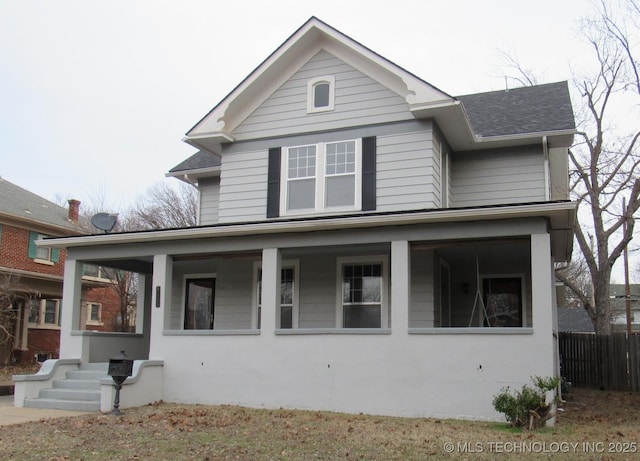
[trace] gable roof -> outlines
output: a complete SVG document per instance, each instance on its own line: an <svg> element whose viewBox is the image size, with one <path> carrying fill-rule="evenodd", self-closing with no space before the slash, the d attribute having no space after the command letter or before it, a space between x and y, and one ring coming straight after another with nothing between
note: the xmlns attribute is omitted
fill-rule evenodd
<svg viewBox="0 0 640 461"><path fill-rule="evenodd" d="M457 103L453 97L376 53L315 17L311 17L255 69L219 103L194 126L188 131L184 140L202 149L216 152L216 144L234 141L233 130L309 59L322 49L347 62L355 68L372 77L399 95L405 98L410 107L449 106Z"/></svg>
<svg viewBox="0 0 640 461"><path fill-rule="evenodd" d="M68 209L64 208L2 178L0 178L0 218L4 218L13 221L27 223L66 235L79 234L87 233L88 226L73 224L68 217Z"/></svg>
<svg viewBox="0 0 640 461"><path fill-rule="evenodd" d="M188 158L171 169L165 176L174 177L188 182L192 182L202 176L214 176L219 175L220 172L221 160L219 156L212 153L200 150Z"/></svg>
<svg viewBox="0 0 640 461"><path fill-rule="evenodd" d="M540 133L575 129L575 122L569 95L567 81L513 89L458 96L468 114L475 135L481 137L513 135L523 133Z"/></svg>
<svg viewBox="0 0 640 461"><path fill-rule="evenodd" d="M434 119L454 151L485 149L488 143L495 147L505 147L524 143L536 143L547 137L550 146L571 146L576 129L566 82L562 82L504 91L498 91L453 97L378 54L315 17L311 17L195 125L186 134L184 141L204 151L220 154L222 144L235 141L234 130L311 58L321 50L325 50L404 98L411 113L417 119L429 118Z"/></svg>

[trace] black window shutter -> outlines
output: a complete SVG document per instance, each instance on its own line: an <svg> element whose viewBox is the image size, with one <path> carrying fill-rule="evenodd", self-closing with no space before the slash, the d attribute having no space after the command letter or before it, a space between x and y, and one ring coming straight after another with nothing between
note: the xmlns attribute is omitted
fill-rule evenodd
<svg viewBox="0 0 640 461"><path fill-rule="evenodd" d="M366 137L362 139L362 152L363 156L362 163L362 210L365 211L376 210L376 137Z"/></svg>
<svg viewBox="0 0 640 461"><path fill-rule="evenodd" d="M270 148L268 158L268 178L267 201L267 218L279 217L280 191L281 148L277 147L278 148Z"/></svg>

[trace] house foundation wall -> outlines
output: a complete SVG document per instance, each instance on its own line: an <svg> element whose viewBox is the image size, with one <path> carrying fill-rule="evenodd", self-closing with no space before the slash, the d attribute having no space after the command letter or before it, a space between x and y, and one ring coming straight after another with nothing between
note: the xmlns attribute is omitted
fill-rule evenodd
<svg viewBox="0 0 640 461"><path fill-rule="evenodd" d="M546 335L528 334L399 334L329 334L271 335L265 333L257 336L166 336L159 346L158 355L164 356L164 400L172 402L212 404L232 404L260 408L290 408L401 416L458 418L488 420L503 420L492 406L493 396L506 386L517 388L530 383L530 376L550 376L554 374L552 361L548 360L552 346ZM547 353L529 353L548 349Z"/></svg>

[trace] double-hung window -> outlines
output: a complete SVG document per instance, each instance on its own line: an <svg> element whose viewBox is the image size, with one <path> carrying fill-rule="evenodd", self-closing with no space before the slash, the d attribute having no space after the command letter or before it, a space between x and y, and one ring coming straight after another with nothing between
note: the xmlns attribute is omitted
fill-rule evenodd
<svg viewBox="0 0 640 461"><path fill-rule="evenodd" d="M318 213L333 211L353 211L361 209L362 197L361 173L362 169L362 144L360 139L334 142L324 142L308 145L288 147L282 149L282 182L285 186L282 192L280 209L287 214Z"/></svg>
<svg viewBox="0 0 640 461"><path fill-rule="evenodd" d="M30 230L29 236L28 257L39 263L46 264L51 264L59 262L59 249L49 249L51 248L37 246L34 242L47 236Z"/></svg>
<svg viewBox="0 0 640 461"><path fill-rule="evenodd" d="M338 262L339 278L339 291L340 296L338 318L343 328L386 328L388 324L387 292L386 285L388 279L386 257L366 257L364 258L340 258Z"/></svg>
<svg viewBox="0 0 640 461"><path fill-rule="evenodd" d="M28 322L29 323L39 328L49 328L54 327L56 328L60 326L60 299L32 299L30 302L30 310Z"/></svg>
<svg viewBox="0 0 640 461"><path fill-rule="evenodd" d="M87 305L87 325L102 325L102 306L100 303L88 302Z"/></svg>

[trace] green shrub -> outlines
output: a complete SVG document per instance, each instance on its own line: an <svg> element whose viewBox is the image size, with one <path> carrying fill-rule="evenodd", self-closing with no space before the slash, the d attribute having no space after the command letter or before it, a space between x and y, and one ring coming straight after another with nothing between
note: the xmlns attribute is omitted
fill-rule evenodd
<svg viewBox="0 0 640 461"><path fill-rule="evenodd" d="M552 403L557 403L558 399L556 391L560 382L560 378L542 378L537 376L532 378L535 388L524 385L521 390L512 392L509 387L502 389L500 393L494 396L493 403L494 407L498 412L503 413L512 426L528 428L530 430L541 426L547 420L553 416L551 413ZM546 393L550 391L554 391L554 398L552 402L547 402Z"/></svg>

